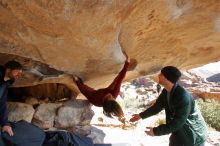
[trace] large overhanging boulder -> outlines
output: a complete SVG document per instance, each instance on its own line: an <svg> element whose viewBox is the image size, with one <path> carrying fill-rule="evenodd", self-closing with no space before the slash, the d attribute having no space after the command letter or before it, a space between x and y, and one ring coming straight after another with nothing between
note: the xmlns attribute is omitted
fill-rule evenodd
<svg viewBox="0 0 220 146"><path fill-rule="evenodd" d="M8 60L15 59L21 62L26 68L24 78L17 82L15 86L27 86L46 83L62 83L74 90L75 88L70 75L77 75L82 77L88 84L96 88L106 86L120 70L125 60L122 49L132 58L136 59L138 64L135 69L127 74L127 79L131 79L140 76L153 74L161 69L164 65L174 65L182 69L188 69L212 62L220 60L220 5L219 0L117 0L107 0L103 1L91 0L58 0L54 1L48 0L0 0L0 63L3 64Z"/></svg>

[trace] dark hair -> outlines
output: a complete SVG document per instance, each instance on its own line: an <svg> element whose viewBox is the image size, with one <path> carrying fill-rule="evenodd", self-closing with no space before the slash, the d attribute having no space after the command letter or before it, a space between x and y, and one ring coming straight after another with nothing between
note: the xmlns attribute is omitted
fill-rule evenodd
<svg viewBox="0 0 220 146"><path fill-rule="evenodd" d="M7 69L15 70L14 69L22 70L22 65L18 62L13 60L11 61L7 61L9 62L5 63L4 67Z"/></svg>
<svg viewBox="0 0 220 146"><path fill-rule="evenodd" d="M119 104L114 100L105 100L103 104L103 112L107 117L111 117L112 118L114 116L119 117L123 117L124 115L123 111Z"/></svg>
<svg viewBox="0 0 220 146"><path fill-rule="evenodd" d="M181 72L176 67L172 66L168 66L164 67L161 71L161 72L166 78L168 80L173 83L176 83L179 79L181 76Z"/></svg>

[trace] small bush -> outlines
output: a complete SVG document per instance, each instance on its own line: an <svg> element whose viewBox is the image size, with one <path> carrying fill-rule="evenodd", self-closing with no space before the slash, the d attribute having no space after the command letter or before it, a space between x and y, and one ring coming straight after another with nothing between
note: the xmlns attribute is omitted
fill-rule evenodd
<svg viewBox="0 0 220 146"><path fill-rule="evenodd" d="M203 116L206 122L210 127L214 128L218 131L220 131L220 103L217 101L213 99L207 99L204 103L203 101L199 99L200 100L196 100Z"/></svg>

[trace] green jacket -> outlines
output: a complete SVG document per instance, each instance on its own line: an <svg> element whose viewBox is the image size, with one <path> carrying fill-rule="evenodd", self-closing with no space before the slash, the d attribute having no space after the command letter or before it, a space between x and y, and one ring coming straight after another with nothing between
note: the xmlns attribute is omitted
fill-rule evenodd
<svg viewBox="0 0 220 146"><path fill-rule="evenodd" d="M169 100L169 105L168 102L167 91L164 89L157 99L155 104L143 112L139 114L142 119L149 117L158 113L162 110L165 109L166 117L166 124L159 125L158 127L153 128L154 135L158 136L176 132L175 133L182 141L183 139L184 145L189 146L197 146L204 143L208 134L208 130L206 126L206 124L202 116L200 111L197 106L192 95L183 88L177 84L176 83L170 93Z"/></svg>

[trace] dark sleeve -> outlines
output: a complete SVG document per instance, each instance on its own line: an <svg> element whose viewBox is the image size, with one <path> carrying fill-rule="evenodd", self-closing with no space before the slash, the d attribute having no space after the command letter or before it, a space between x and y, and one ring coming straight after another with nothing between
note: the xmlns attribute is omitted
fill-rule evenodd
<svg viewBox="0 0 220 146"><path fill-rule="evenodd" d="M164 107L164 97L166 93L166 92L164 89L161 94L159 96L154 105L153 105L143 112L139 113L140 117L143 119L147 118L160 112Z"/></svg>
<svg viewBox="0 0 220 146"><path fill-rule="evenodd" d="M182 94L175 97L173 98L176 98L176 101L174 105L174 113L173 118L169 123L160 125L157 127L153 128L154 134L158 136L168 134L173 132L179 129L183 126L187 119L190 112L191 107L190 102L189 95L182 93Z"/></svg>
<svg viewBox="0 0 220 146"><path fill-rule="evenodd" d="M8 122L8 118L7 105L6 100L7 102L7 94L6 92L7 88L6 84L4 84L0 86L0 125L3 126L7 124Z"/></svg>

